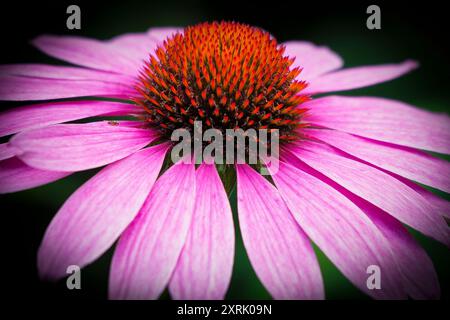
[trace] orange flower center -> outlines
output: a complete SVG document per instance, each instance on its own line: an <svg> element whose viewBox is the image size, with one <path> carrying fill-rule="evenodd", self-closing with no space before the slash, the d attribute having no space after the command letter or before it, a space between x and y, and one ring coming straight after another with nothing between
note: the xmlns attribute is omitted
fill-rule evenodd
<svg viewBox="0 0 450 320"><path fill-rule="evenodd" d="M178 33L167 39L156 50L144 67L138 87L141 96L135 101L145 109L144 120L164 137L169 139L173 130L183 128L193 131L194 121L201 121L204 129L214 128L223 131L227 129L279 129L280 142L296 139L296 130L300 125L302 116L305 110L298 106L309 98L299 93L306 86L305 82L296 80L301 70L297 68L290 68L295 58L283 56L285 48L277 43L269 33L258 28L232 22L214 22L201 24L186 28L183 33Z"/></svg>

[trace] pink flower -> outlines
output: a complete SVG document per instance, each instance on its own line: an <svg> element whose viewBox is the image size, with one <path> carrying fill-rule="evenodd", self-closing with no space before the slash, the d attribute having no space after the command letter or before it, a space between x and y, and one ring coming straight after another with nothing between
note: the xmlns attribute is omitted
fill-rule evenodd
<svg viewBox="0 0 450 320"><path fill-rule="evenodd" d="M40 36L32 43L46 54L81 67L28 64L0 66L0 100L14 101L67 99L14 108L0 113L0 136L13 135L7 143L0 145L0 192L5 193L32 188L64 178L74 172L105 166L102 170L78 189L63 205L47 229L38 254L38 268L42 278L52 280L64 277L68 265L84 266L94 261L118 240L110 272L109 295L112 299L156 299L168 285L172 297L178 299L222 299L230 283L234 254L234 227L228 198L221 179L230 178L211 165L177 164L168 167L165 159L172 145L168 137L176 127L190 128L192 120L201 120L208 128L280 128L282 145L279 170L271 175L273 184L247 164L235 165L239 224L249 258L258 277L275 299L323 299L324 291L320 269L311 244L312 240L352 283L370 296L383 299L434 298L439 297L439 285L431 260L402 224L407 225L449 246L449 229L443 216L449 217L449 204L420 186L416 182L450 193L450 165L424 152L450 153L450 121L447 115L430 113L397 101L375 97L326 96L313 98L318 94L358 88L392 80L416 68L416 62L341 69L343 60L328 48L301 41L284 42L285 52L266 31L234 23L211 23L183 29L154 28L145 33L128 34L104 41L76 37ZM374 265L381 269L382 289L372 290L367 287L367 268ZM105 121L63 124L77 120L106 116L130 116L135 120ZM71 99L76 97L114 98L109 100Z"/></svg>

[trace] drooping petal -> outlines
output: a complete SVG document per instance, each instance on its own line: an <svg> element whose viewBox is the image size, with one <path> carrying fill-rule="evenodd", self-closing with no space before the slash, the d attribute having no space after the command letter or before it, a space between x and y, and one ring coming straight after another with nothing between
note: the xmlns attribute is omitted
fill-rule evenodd
<svg viewBox="0 0 450 320"><path fill-rule="evenodd" d="M10 101L44 100L91 96L100 97L107 97L128 99L136 94L132 84L127 85L116 83L99 81L85 80L66 80L43 78L37 78L6 75L0 75L0 100Z"/></svg>
<svg viewBox="0 0 450 320"><path fill-rule="evenodd" d="M59 180L71 174L72 172L47 171L33 168L27 165L17 158L13 157L2 161L0 161L0 193L10 193L33 188Z"/></svg>
<svg viewBox="0 0 450 320"><path fill-rule="evenodd" d="M436 210L439 214L449 219L450 219L450 202L437 196L433 193L423 188L419 187L420 189L415 191L420 193Z"/></svg>
<svg viewBox="0 0 450 320"><path fill-rule="evenodd" d="M156 136L152 130L129 127L120 122L110 123L106 121L83 124L59 124L19 133L10 140L11 145L19 150L17 156L26 163L31 166L45 170L74 171L85 170L105 165L123 158L148 145Z"/></svg>
<svg viewBox="0 0 450 320"><path fill-rule="evenodd" d="M160 171L168 145L158 145L140 151L128 157L106 167L82 186L65 202L52 221L46 231L38 253L38 267L41 278L55 280L66 275L67 266L74 265L82 267L94 261L108 249L136 216L149 193Z"/></svg>
<svg viewBox="0 0 450 320"><path fill-rule="evenodd" d="M177 263L169 285L170 292L173 298L193 300L202 299L223 299L230 283L232 271L234 254L234 231L232 214L227 195L214 165L202 164L196 172L196 197L193 217L187 239Z"/></svg>
<svg viewBox="0 0 450 320"><path fill-rule="evenodd" d="M284 53L290 57L295 57L295 60L291 68L295 67L299 67L303 69L301 73L298 77L299 80L304 80L308 81L328 72L341 68L343 65L343 60L338 55L328 48L323 46L317 46L313 43L301 41L291 41L283 43L286 48Z"/></svg>
<svg viewBox="0 0 450 320"><path fill-rule="evenodd" d="M418 193L435 209L433 213L437 214L439 216L443 216L449 218L450 216L450 202L438 196L430 191L419 185L399 175L391 174L392 175Z"/></svg>
<svg viewBox="0 0 450 320"><path fill-rule="evenodd" d="M308 238L295 221L275 188L265 179L247 165L237 165L238 201L239 222L245 247L251 263L257 275L272 296L277 299L324 299L324 292L322 279L318 263L314 252Z"/></svg>
<svg viewBox="0 0 450 320"><path fill-rule="evenodd" d="M433 162L444 162L443 161L427 155L424 160L422 157L423 153L418 150L377 141L344 133L333 130L333 137L336 133L343 140L328 139L329 135L326 133L326 129L317 130L313 129L304 129L304 133L310 133L309 137L319 138L328 142L333 141L337 145L341 147L339 150L347 149L348 145L346 143L354 139L365 140L381 145L383 149L377 150L381 153L386 152L385 148L390 146L411 152L416 156L400 154L398 156L402 165L397 165L396 159L392 158L388 148L389 153L386 153L386 164L374 160L376 155L371 152L364 153L367 148L359 142L353 146L359 148L357 150L353 148L345 151L349 157L381 170L397 179L421 195L434 209L431 213L439 216L450 217L450 202L437 196L423 187L412 181L406 178L410 172L403 173L403 176L395 172L404 168L412 170L402 161L403 157L408 158L412 162L419 157L420 161L416 166L420 167L420 162L426 161L427 158L433 161L429 165L430 170L436 170L439 172L445 173L447 169L447 162L442 167ZM435 179L441 182L440 186L444 185L447 178L439 175L434 175ZM388 167L391 171L387 170L381 167ZM429 172L425 174L431 175L435 173ZM370 155L370 162L366 161ZM387 166L392 164L392 168ZM422 181L418 177L417 181ZM437 185L435 181L432 185ZM355 156L358 154L361 158ZM362 157L364 154L364 160Z"/></svg>
<svg viewBox="0 0 450 320"><path fill-rule="evenodd" d="M327 143L358 158L407 178L435 188L440 189L446 192L450 192L450 163L421 151L407 147L392 144L356 136L335 130L319 129L305 129L304 133Z"/></svg>
<svg viewBox="0 0 450 320"><path fill-rule="evenodd" d="M278 171L272 175L273 179L288 207L301 227L306 233L330 259L343 274L357 287L372 297L384 299L393 299L406 298L406 294L403 292L401 275L388 243L381 233L372 222L355 204L338 192L320 180L280 160ZM369 266L376 266L380 268L382 280L380 289L370 290L367 285L367 281L370 275L367 271Z"/></svg>
<svg viewBox="0 0 450 320"><path fill-rule="evenodd" d="M0 145L0 161L14 157L16 153L16 150L8 143L3 143L1 144Z"/></svg>
<svg viewBox="0 0 450 320"><path fill-rule="evenodd" d="M99 116L126 116L134 113L138 113L138 109L135 105L116 102L100 101L69 101L67 102L61 102L38 104L13 108L0 113L0 136L4 136L16 133L25 130L34 129L64 122L72 121L85 118Z"/></svg>
<svg viewBox="0 0 450 320"><path fill-rule="evenodd" d="M435 299L439 298L440 294L439 282L432 262L425 251L409 233L405 227L397 220L373 205L361 199L354 199L357 197L348 197L354 202L365 212L381 232L388 242L391 248L394 257L397 262L403 277L404 287L408 295L415 299Z"/></svg>
<svg viewBox="0 0 450 320"><path fill-rule="evenodd" d="M371 166L350 159L335 153L324 145L312 142L302 141L301 146L292 149L296 156L307 164L355 194L366 200L387 212L402 222L443 243L450 244L450 235L448 227L443 218L433 213L434 209L421 195L400 181L388 174Z"/></svg>
<svg viewBox="0 0 450 320"><path fill-rule="evenodd" d="M183 27L152 27L147 31L147 35L151 37L153 39L157 40L159 43L162 42L169 37L183 31Z"/></svg>
<svg viewBox="0 0 450 320"><path fill-rule="evenodd" d="M119 50L102 41L76 36L63 36L43 35L34 39L32 42L36 47L45 53L56 58L78 65L100 70L135 76L138 72L135 62L128 57Z"/></svg>
<svg viewBox="0 0 450 320"><path fill-rule="evenodd" d="M417 62L408 60L402 63L396 64L390 64L358 67L345 69L329 73L320 76L314 79L307 88L302 91L302 93L315 94L329 92L333 92L354 89L365 87L384 82L397 78L417 68Z"/></svg>
<svg viewBox="0 0 450 320"><path fill-rule="evenodd" d="M8 64L6 65L0 65L0 75L21 76L52 79L69 80L88 80L109 82L130 85L133 83L134 79L133 77L102 71L76 67L40 64Z"/></svg>
<svg viewBox="0 0 450 320"><path fill-rule="evenodd" d="M311 168L305 169L307 166L299 165L310 174L316 177L342 194L354 203L365 213L381 232L388 242L396 262L403 276L404 289L409 296L415 299L434 299L439 297L440 293L439 284L433 264L423 248L415 240L401 223L390 215L369 202L349 191L321 173ZM298 164L298 160L287 157L294 164Z"/></svg>
<svg viewBox="0 0 450 320"><path fill-rule="evenodd" d="M181 163L173 166L160 177L151 192L138 215L120 238L114 254L111 266L109 288L109 298L114 299L156 299L163 291L169 280L186 239L194 207L195 193L195 168L193 164L185 164Z"/></svg>
<svg viewBox="0 0 450 320"><path fill-rule="evenodd" d="M120 50L124 54L138 63L142 66L144 61L148 61L150 54L153 54L156 48L158 41L154 39L145 33L136 33L132 34L127 34L116 37L107 42L112 46Z"/></svg>
<svg viewBox="0 0 450 320"><path fill-rule="evenodd" d="M437 114L418 109L398 101L374 97L354 97L330 96L313 100L304 104L304 108L310 108L307 120L314 124L381 141L421 149L444 153L450 153L450 117L443 114Z"/></svg>
<svg viewBox="0 0 450 320"><path fill-rule="evenodd" d="M430 213L436 215L440 217L450 217L450 202L440 197L416 183L404 177L399 175L375 166L378 169L383 171L392 176L403 183L422 196L434 210ZM364 162L358 158L351 158L364 163ZM366 161L365 163L369 165L374 166Z"/></svg>
<svg viewBox="0 0 450 320"><path fill-rule="evenodd" d="M450 202L444 199L438 197L432 193L427 190L424 190L427 192L422 193L422 196L426 198L436 209L441 215L449 219L450 219Z"/></svg>

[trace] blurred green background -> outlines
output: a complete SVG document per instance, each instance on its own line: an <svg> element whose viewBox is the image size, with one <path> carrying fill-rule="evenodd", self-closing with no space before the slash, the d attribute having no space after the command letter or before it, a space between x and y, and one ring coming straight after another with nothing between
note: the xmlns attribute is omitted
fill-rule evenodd
<svg viewBox="0 0 450 320"><path fill-rule="evenodd" d="M346 92L341 94L382 96L401 100L436 112L447 112L450 100L449 83L450 65L445 12L438 2L420 6L400 1L395 4L382 2L376 3L381 7L382 29L370 31L366 27L366 8L371 3L362 1L354 2L342 1L332 4L308 2L284 2L268 4L260 2L166 1L128 1L117 2L60 1L53 3L30 4L25 10L18 4L9 4L2 8L1 31L3 40L8 46L3 49L1 63L35 62L60 63L40 53L29 45L30 39L42 33L83 35L103 39L129 32L142 32L153 26L184 26L204 21L221 20L234 20L262 27L270 32L280 41L298 39L307 40L330 47L344 58L346 67L371 64L398 62L411 58L419 61L421 66L417 71L394 81L363 89ZM5 276L4 282L11 286L9 292L13 295L43 298L59 298L63 297L105 299L107 295L107 282L112 250L82 271L82 290L65 290L64 281L57 284L42 283L38 279L36 269L36 252L47 225L67 197L97 171L92 170L73 175L58 182L32 190L1 196L0 200L3 222ZM235 218L237 238L233 276L227 299L266 299L271 298L257 278L248 261L239 232L238 222ZM345 279L321 251L316 248L325 282L326 295L327 299L369 299ZM413 231L417 240L424 246L434 263L438 274L444 299L450 298L450 284L449 277L450 257L448 248ZM69 31L65 27L67 5L74 3L80 5L82 14L82 31ZM13 103L1 103L3 109L18 105ZM235 193L231 197L235 215ZM447 194L439 193L443 197L450 199ZM162 298L169 298L166 292Z"/></svg>

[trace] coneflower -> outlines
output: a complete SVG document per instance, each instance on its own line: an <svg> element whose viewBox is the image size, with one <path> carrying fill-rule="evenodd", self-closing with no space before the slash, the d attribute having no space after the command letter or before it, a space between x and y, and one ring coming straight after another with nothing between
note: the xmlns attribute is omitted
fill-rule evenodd
<svg viewBox="0 0 450 320"><path fill-rule="evenodd" d="M43 279L56 280L65 276L68 265L85 266L98 258L118 240L110 271L109 296L113 299L156 299L167 286L174 299L223 299L231 278L234 255L234 226L227 192L236 181L239 224L247 254L258 277L273 297L279 299L324 299L322 275L310 241L315 243L353 284L376 299L439 298L439 285L431 260L402 224L407 225L449 246L449 229L443 216L449 216L449 204L415 182L450 192L450 171L448 163L425 152L450 153L450 122L448 116L430 113L397 101L375 97L319 96L314 95L363 87L394 79L417 67L415 62L344 69L342 59L329 49L306 42L295 41L279 44L273 36L258 28L232 22L213 22L180 29L169 28L151 29L146 33L128 34L104 41L76 37L40 36L33 44L47 54L82 67L25 64L0 66L0 99L10 101L40 100L44 102L11 109L0 113L0 136L13 136L0 147L0 192L7 193L32 188L64 178L74 172L106 166L83 185L65 202L48 227L38 253L38 270ZM257 165L241 164L222 166L166 161L173 144L171 134L178 129L193 130L196 120L206 129L255 129L278 130L280 140L279 167L267 179L258 172L268 158ZM379 266L383 280L381 289L371 290L366 286L368 266ZM99 117L127 117L112 121L99 121ZM89 123L66 123L92 117Z"/></svg>

